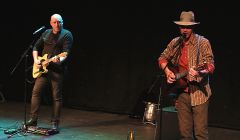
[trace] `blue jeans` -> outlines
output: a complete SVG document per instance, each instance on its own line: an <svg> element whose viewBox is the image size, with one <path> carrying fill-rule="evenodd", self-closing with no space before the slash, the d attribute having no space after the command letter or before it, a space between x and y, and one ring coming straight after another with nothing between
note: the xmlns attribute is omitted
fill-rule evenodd
<svg viewBox="0 0 240 140"><path fill-rule="evenodd" d="M191 99L189 93L181 93L178 98L178 102L177 111L178 115L179 127L181 138L181 140L194 140L192 139L199 140L208 140L208 109L209 101L208 101L203 104L195 106L191 106Z"/></svg>

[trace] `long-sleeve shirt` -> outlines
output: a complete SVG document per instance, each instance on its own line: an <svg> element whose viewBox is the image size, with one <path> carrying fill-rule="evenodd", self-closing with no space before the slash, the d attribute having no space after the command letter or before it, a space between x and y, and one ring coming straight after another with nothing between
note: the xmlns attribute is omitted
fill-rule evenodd
<svg viewBox="0 0 240 140"><path fill-rule="evenodd" d="M33 51L38 51L39 55L43 55L47 54L48 58L58 55L61 53L66 52L68 55L69 53L73 43L73 37L71 32L65 29L62 29L59 33L55 34L53 34L52 29L49 29L42 33L42 34L38 40L36 42L33 48ZM61 72L64 70L66 62L66 60L60 64L61 65L50 63L50 64L48 67L48 68L57 72Z"/></svg>
<svg viewBox="0 0 240 140"><path fill-rule="evenodd" d="M176 52L179 51L179 46L175 46L176 41L180 38L178 37L174 38L168 45L167 47L162 53L158 59L160 65L163 63L168 63L169 59L173 65L178 67L180 70L183 69L189 69L193 67L196 67L197 65L206 63L208 72L210 73L202 75L198 77L193 77L188 74L187 76L188 84L187 90L189 93L191 97L191 102L192 106L195 106L204 103L209 99L212 94L211 89L209 83L209 74L213 72L215 68L214 65L214 58L209 40L197 34L192 34L188 43L189 44L184 44L179 53ZM187 91L183 88L183 92ZM197 57L198 55L198 59L197 61Z"/></svg>

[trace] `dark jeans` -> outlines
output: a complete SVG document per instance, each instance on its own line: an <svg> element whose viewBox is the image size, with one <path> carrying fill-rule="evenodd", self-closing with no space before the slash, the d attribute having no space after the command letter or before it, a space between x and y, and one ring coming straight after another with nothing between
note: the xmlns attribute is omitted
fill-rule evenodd
<svg viewBox="0 0 240 140"><path fill-rule="evenodd" d="M38 119L38 116L41 102L41 95L45 90L45 89L50 83L51 91L52 89L53 104L53 108L52 117L51 121L56 122L58 122L60 118L60 114L62 103L62 95L63 81L64 77L63 74L56 73L49 70L47 74L43 75L35 80L35 84L33 88L31 102L31 106L30 117L33 119Z"/></svg>
<svg viewBox="0 0 240 140"><path fill-rule="evenodd" d="M194 140L192 139L199 140L208 140L208 107L209 101L203 104L195 106L191 106L191 102L190 95L187 93L183 93L179 95L178 100L178 105L177 109L178 115L179 124L179 128L181 136L181 140Z"/></svg>

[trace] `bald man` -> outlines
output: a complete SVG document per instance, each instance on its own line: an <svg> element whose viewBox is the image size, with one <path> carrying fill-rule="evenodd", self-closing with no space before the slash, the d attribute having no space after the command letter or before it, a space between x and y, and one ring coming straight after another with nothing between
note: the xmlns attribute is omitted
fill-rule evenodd
<svg viewBox="0 0 240 140"><path fill-rule="evenodd" d="M41 35L34 45L32 54L34 63L33 66L33 76L35 79L35 83L32 92L30 118L26 123L26 126L37 126L39 115L39 111L41 98L41 94L47 91L46 88L50 89L52 95L53 100L52 106L53 104L53 109L51 119L51 124L53 130L59 131L59 127L60 117L62 102L62 95L63 89L64 75L66 68L67 58L70 52L73 42L73 37L70 31L63 28L63 20L61 15L57 14L53 14L50 19L50 24L52 28L45 30Z"/></svg>

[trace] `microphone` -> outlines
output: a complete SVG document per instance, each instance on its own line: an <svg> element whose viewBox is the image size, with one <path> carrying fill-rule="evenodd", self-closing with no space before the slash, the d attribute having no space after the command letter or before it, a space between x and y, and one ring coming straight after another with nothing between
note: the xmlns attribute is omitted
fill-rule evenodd
<svg viewBox="0 0 240 140"><path fill-rule="evenodd" d="M33 35L34 35L40 32L46 28L47 27L43 26L41 27L34 32Z"/></svg>
<svg viewBox="0 0 240 140"><path fill-rule="evenodd" d="M181 42L185 39L185 35L181 35L177 41L175 43L173 47L175 48L177 46L181 43L183 43Z"/></svg>

